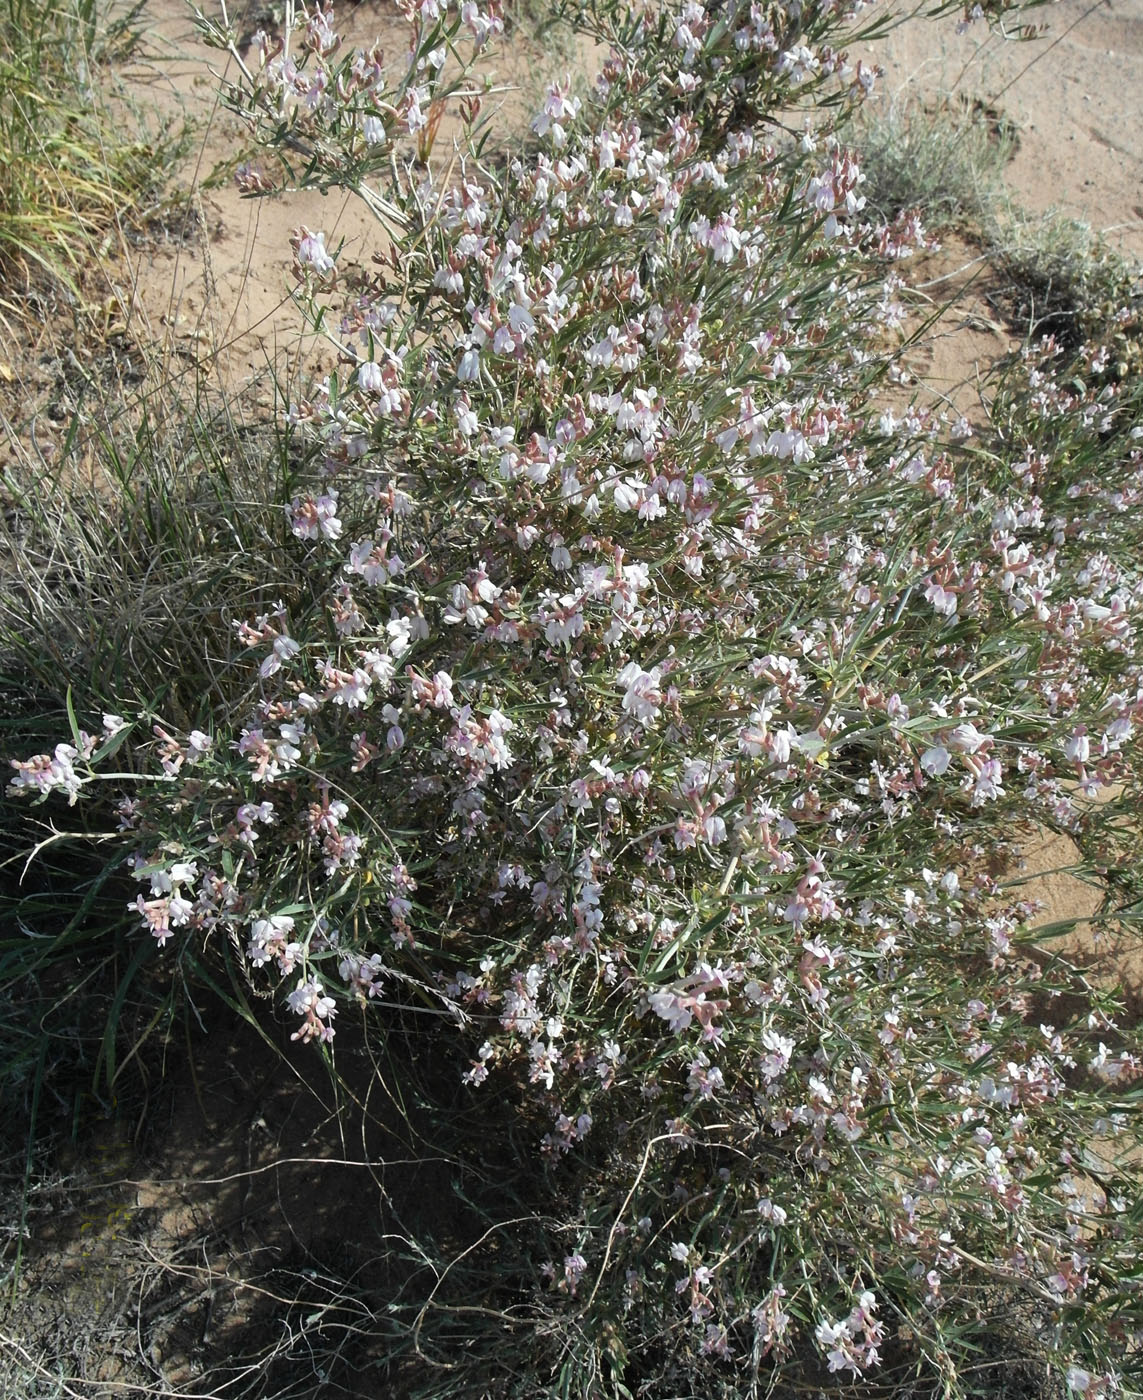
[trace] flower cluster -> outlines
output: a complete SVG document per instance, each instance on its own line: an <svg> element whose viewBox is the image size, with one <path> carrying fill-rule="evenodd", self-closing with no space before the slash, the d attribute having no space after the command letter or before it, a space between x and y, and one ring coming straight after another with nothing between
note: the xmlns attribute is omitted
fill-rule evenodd
<svg viewBox="0 0 1143 1400"><path fill-rule="evenodd" d="M1050 342L1031 349L996 392L995 423L976 437L887 397L898 288L885 263L924 237L919 224L865 222L859 163L827 123L787 142L765 114L865 94L869 77L829 44L844 16L832 3L708 8L689 2L610 27L611 53L589 99L553 86L533 127L536 143L494 175L471 149L440 184L410 156L384 196L404 251L342 296L323 234L300 229L294 241L299 286L349 362L289 413L317 449L311 475L284 501L298 582L270 612L236 620L256 689L241 720L160 732L122 809L142 928L164 946L226 932L246 951L250 978L277 977L301 1040L331 1041L338 1007L416 988L468 1050L467 1091L511 1090L548 1161L581 1160L576 1249L533 1280L581 1331L590 1312L612 1358L646 1340L727 1389L815 1344L830 1371L873 1372L886 1348L888 1304L939 1352L947 1310L979 1308L981 1278L1059 1307L1138 1307L1116 1283L1126 1208L1115 1171L1085 1172L1085 1143L1114 1110L1090 1086L1134 1084L1140 1054L1090 984L1025 946L1034 908L998 882L992 848L1035 824L1072 833L1099 872L1133 890L1130 844L1115 816L1138 790L1143 691L1139 396L1090 346L1077 368ZM416 137L440 44L496 27L470 3L457 16L428 1L415 8L412 65L394 85L366 51L335 61L331 8L300 15L292 46L266 39L244 103L256 131L269 103L353 187L373 149ZM91 742L15 764L18 789L76 796L102 779ZM1078 1376L1103 1376L1098 1358L1058 1356Z"/></svg>

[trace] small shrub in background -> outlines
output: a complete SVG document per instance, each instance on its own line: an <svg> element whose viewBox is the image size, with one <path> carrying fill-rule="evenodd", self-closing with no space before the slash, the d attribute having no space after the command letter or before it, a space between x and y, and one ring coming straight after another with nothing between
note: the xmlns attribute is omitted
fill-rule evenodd
<svg viewBox="0 0 1143 1400"><path fill-rule="evenodd" d="M968 100L948 97L927 105L915 94L906 93L863 106L853 129L853 141L860 151L867 205L888 222L907 209L918 208L933 228L960 224L978 227L986 218L1000 194L1004 169L1016 148L1016 132L1004 119L991 119L985 110Z"/></svg>
<svg viewBox="0 0 1143 1400"><path fill-rule="evenodd" d="M831 6L591 6L572 18L611 53L589 101L552 87L526 150L488 162L465 47L496 35L497 11L425 4L413 9L409 68L391 75L376 52L341 53L330 8L302 10L288 35L264 36L231 101L298 180L357 189L385 227L369 274L342 289L337 249L305 227L293 239L299 300L341 349L340 368L288 412L317 450L269 498L285 538L250 575L251 607L232 618L233 649L214 633L200 701L118 705L93 716L77 694L68 737L14 766L13 792L113 815L139 937L190 979L225 962L254 989L277 987L300 1040L335 1055L338 1028L356 1023L377 1046L413 1039L419 1061L460 1057L464 1114L494 1094L534 1153L541 1203L522 1220L516 1202L419 1296L401 1296L381 1320L421 1362L424 1394L737 1396L859 1380L869 1393L997 1394L997 1374L1099 1400L1125 1385L1141 1327L1129 1154L1138 1143L1138 1045L1113 996L1027 933L1034 910L998 883L992 857L1036 824L1072 834L1107 895L1101 918L1132 924L1141 901L1131 812L1139 797L1141 392L1097 339L1069 358L1051 341L1029 348L997 391L994 425L980 435L881 398L899 313L892 265L920 236L915 220L868 217L859 165L835 134L872 81L838 52L847 15ZM450 99L475 133L439 177L416 155ZM799 132L799 112L826 115L791 142L770 139L775 115ZM272 180L248 166L240 177L257 194Z"/></svg>
<svg viewBox="0 0 1143 1400"><path fill-rule="evenodd" d="M1013 320L1034 336L1050 334L1067 347L1075 349L1100 329L1117 325L1122 347L1138 340L1143 321L1143 283L1125 259L1113 249L1088 224L1053 211L1045 215L1031 215L1008 200L998 200L989 211L983 227ZM1127 359L1134 369L1138 364L1138 350Z"/></svg>

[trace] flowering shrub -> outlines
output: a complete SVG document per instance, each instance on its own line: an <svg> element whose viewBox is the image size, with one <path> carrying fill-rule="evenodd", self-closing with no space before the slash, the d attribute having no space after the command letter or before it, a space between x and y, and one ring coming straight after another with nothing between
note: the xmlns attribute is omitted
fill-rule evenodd
<svg viewBox="0 0 1143 1400"><path fill-rule="evenodd" d="M1142 1325L1132 1241L1139 1215L1124 1162L1137 1137L1139 1049L1107 990L1028 933L1034 907L1002 883L1005 855L1037 825L1072 835L1121 923L1141 898L1129 812L1139 798L1141 394L1099 343L1068 361L1050 341L1029 349L997 388L991 426L975 430L891 401L887 374L903 313L892 263L925 237L914 215L887 229L864 221L859 162L830 132L874 78L836 48L851 17L830 4L599 8L583 20L611 52L589 97L552 87L525 154L490 165L476 137L480 92L460 56L498 31L496 9L413 7L410 65L393 81L376 50L340 57L331 9L301 12L292 34L268 38L232 99L267 145L306 161L305 178L359 189L389 231L369 270L349 274L321 231L296 232L298 297L339 346L341 367L289 412L322 450L282 507L292 535L292 586L234 630L250 661L246 699L206 704L197 728L118 715L15 767L15 788L74 801L111 793L137 891L129 910L170 959L238 946L254 985L279 985L298 1039L331 1046L348 1007L378 1002L372 1032L430 1006L424 1055L445 1037L467 1046L466 1092L511 1096L551 1182L547 1256L515 1284L537 1358L514 1394L742 1394L798 1370L962 1393L982 1390L971 1359L1000 1320L1024 1319L1011 1340L1091 1400L1116 1392ZM449 97L462 103L467 135L441 178L410 154ZM245 169L252 194L273 181Z"/></svg>

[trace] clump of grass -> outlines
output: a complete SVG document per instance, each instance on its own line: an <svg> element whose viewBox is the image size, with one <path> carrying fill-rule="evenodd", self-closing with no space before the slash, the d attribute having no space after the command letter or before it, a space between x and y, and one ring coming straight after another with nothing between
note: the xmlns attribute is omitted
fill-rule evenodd
<svg viewBox="0 0 1143 1400"><path fill-rule="evenodd" d="M53 468L11 439L16 459L0 483L5 508L0 515L0 734L4 743L51 735L68 722L69 690L82 690L112 708L127 694L145 709L173 706L188 722L197 722L206 689L218 696L234 679L244 696L249 680L235 669L230 610L258 605L288 529L275 503L302 463L287 431L254 415L239 399L208 395L201 385L185 394L169 383L151 387L130 412L110 403L87 415L77 408ZM11 833L19 819L6 796L0 796L0 901L7 911L0 943L0 985L22 999L34 992L46 1017L59 989L26 980L105 937L99 914L108 896L103 862L77 867L69 840L46 826L36 836L45 865L27 866ZM12 1072L36 1053L36 1036L23 1046L0 1035L0 1059ZM291 579L280 569L270 593L289 592ZM120 913L117 889L110 905ZM83 822L67 824L75 836Z"/></svg>
<svg viewBox="0 0 1143 1400"><path fill-rule="evenodd" d="M141 3L112 19L95 0L61 0L47 5L25 0L0 0L0 284L3 310L14 311L13 292L44 275L73 288L80 268L104 247L105 238L132 212L142 210L151 200L178 140L169 128L148 133L143 125L110 118L105 80L108 65L129 55L137 40Z"/></svg>
<svg viewBox="0 0 1143 1400"><path fill-rule="evenodd" d="M1042 215L1032 214L1006 197L995 200L983 210L983 230L993 264L1001 278L1010 316L1032 335L1053 334L1062 344L1074 349L1097 330L1106 327L1119 309L1134 305L1137 339L1143 287L1138 274L1088 223L1054 210Z"/></svg>
<svg viewBox="0 0 1143 1400"><path fill-rule="evenodd" d="M245 606L259 596L287 527L269 503L278 496L299 464L289 433L249 415L239 400L161 385L142 396L131 415L111 404L90 418L77 408L60 455L52 467L13 444L19 457L2 482L9 510L0 526L0 654L11 692L59 719L67 685L81 682L108 703L126 692L149 704L161 694L189 717L201 700L203 684L226 687L228 623L220 621L219 598ZM274 589L290 585L280 573Z"/></svg>
<svg viewBox="0 0 1143 1400"><path fill-rule="evenodd" d="M239 400L163 382L150 387L131 408L108 402L87 413L77 408L53 469L12 440L15 457L0 486L0 743L8 747L68 726L69 688L83 689L113 708L118 695L132 694L144 709L171 707L197 723L205 690L226 690L229 675L244 693L249 680L231 667L236 646L226 613L257 601L287 529L277 502L301 462L287 432L255 415ZM61 1143L82 1140L91 1109L110 1113L143 1064L142 1049L157 1044L189 1004L124 935L122 913L129 881L119 864L98 854L114 822L102 817L29 827L6 793L0 793L0 1116L14 1128L14 1148L0 1156L0 1288L15 1289L20 1279L30 1195ZM29 866L24 843L31 833L39 858ZM290 579L281 572L271 592L288 591Z"/></svg>
<svg viewBox="0 0 1143 1400"><path fill-rule="evenodd" d="M918 208L933 228L978 224L997 199L1004 169L1018 142L1013 125L979 103L947 96L928 103L914 94L897 94L882 105L863 108L854 135L861 151L866 204L887 221L906 209Z"/></svg>

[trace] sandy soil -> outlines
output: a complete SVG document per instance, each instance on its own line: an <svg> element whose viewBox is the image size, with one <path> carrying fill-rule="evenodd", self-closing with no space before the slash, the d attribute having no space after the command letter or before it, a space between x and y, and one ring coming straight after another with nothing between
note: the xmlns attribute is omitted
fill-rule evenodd
<svg viewBox="0 0 1143 1400"><path fill-rule="evenodd" d="M979 23L958 34L956 17L935 22L911 18L870 51L884 70L884 87L890 96L909 92L960 93L1014 122L1020 142L1005 176L1015 198L1034 213L1054 209L1088 223L1134 261L1143 261L1143 0L1057 0L1027 14L1041 36L1028 42L1006 38Z"/></svg>

